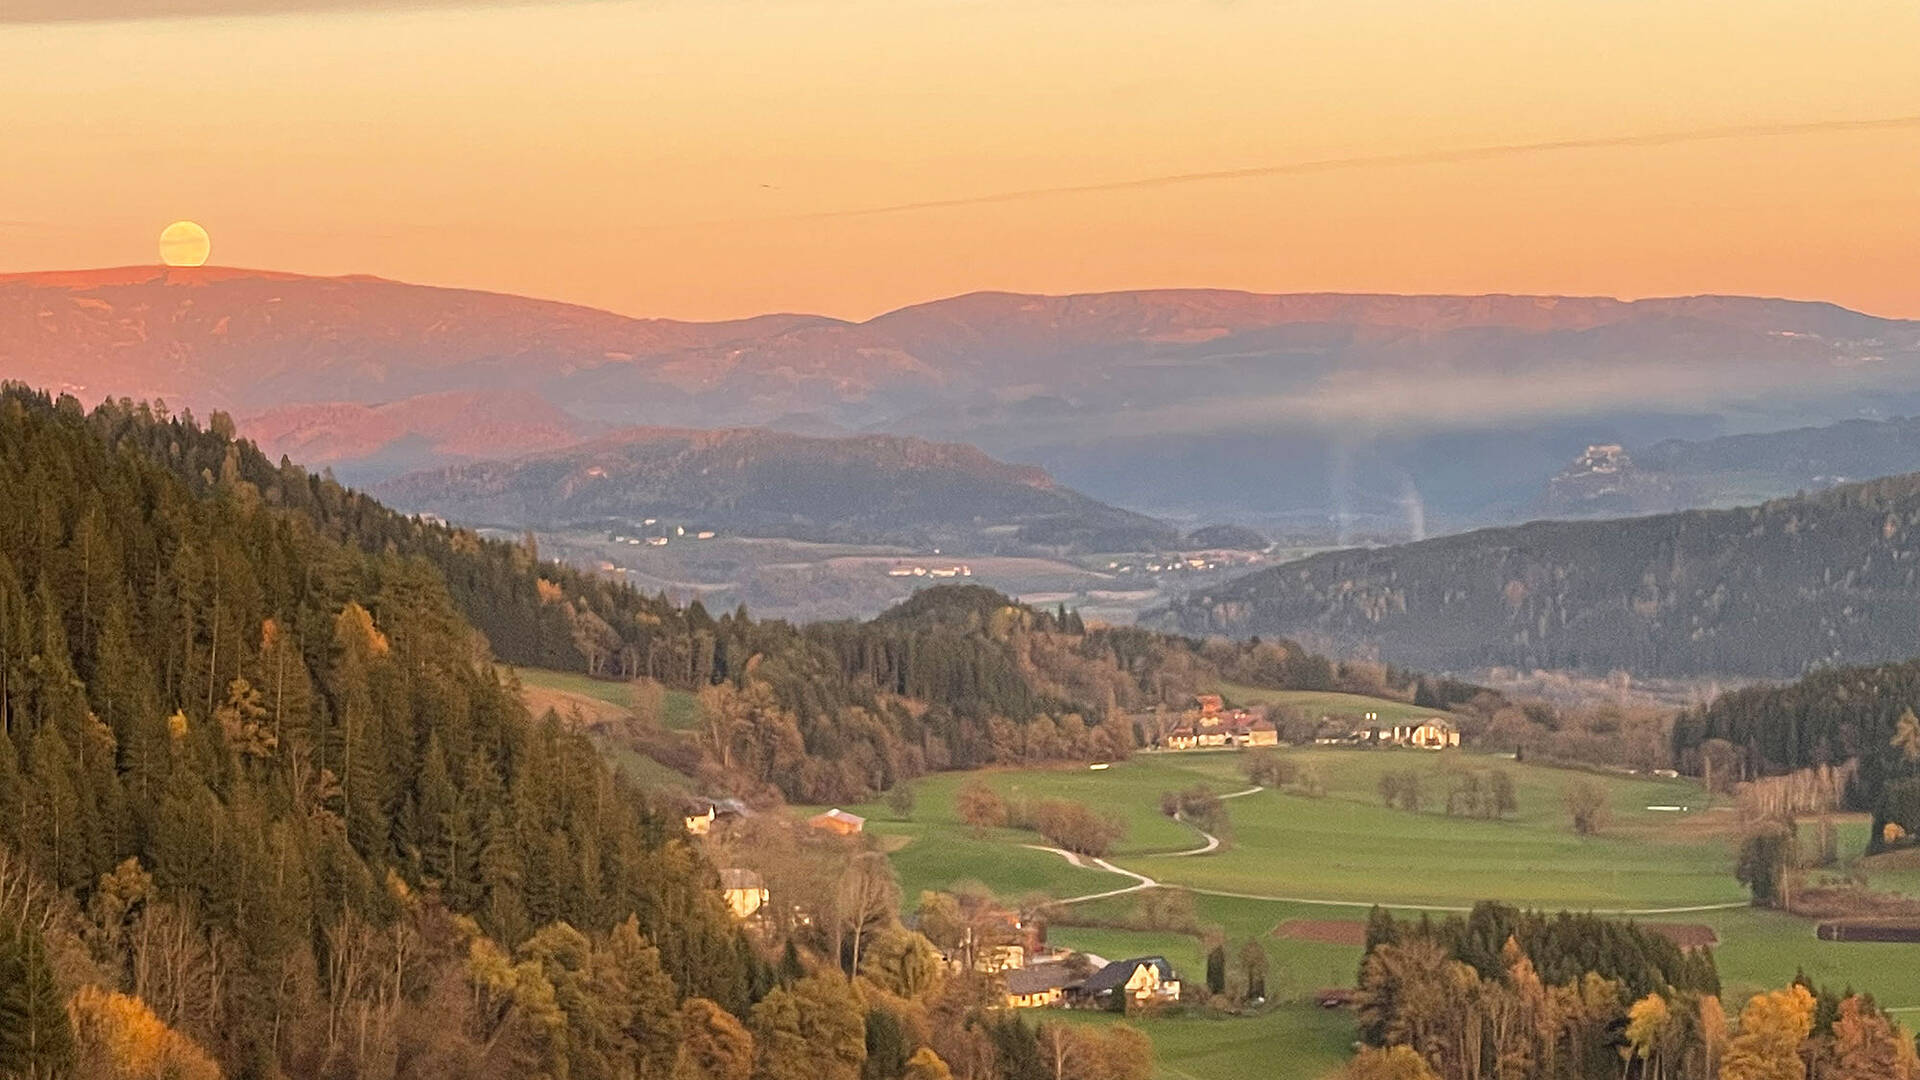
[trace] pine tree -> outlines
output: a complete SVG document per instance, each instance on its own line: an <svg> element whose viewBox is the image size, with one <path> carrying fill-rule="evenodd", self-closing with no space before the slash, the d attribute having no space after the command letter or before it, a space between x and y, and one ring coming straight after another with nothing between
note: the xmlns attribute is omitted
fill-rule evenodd
<svg viewBox="0 0 1920 1080"><path fill-rule="evenodd" d="M38 930L0 921L0 1077L18 1077L28 1080L60 1077L71 1064L73 1053L72 1032L67 1012L62 1005Z"/></svg>

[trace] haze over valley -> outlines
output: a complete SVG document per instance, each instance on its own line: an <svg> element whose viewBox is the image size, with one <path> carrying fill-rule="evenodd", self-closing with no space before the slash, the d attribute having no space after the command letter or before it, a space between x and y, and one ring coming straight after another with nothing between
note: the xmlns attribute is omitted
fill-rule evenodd
<svg viewBox="0 0 1920 1080"><path fill-rule="evenodd" d="M0 1080L1920 1080L1920 123L1913 0L1207 3L1137 0L15 0L1 5L0 420Z"/></svg>

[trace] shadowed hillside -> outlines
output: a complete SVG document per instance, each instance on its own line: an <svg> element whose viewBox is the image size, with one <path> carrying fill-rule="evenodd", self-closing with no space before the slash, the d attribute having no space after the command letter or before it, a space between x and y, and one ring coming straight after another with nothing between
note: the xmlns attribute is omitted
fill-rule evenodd
<svg viewBox="0 0 1920 1080"><path fill-rule="evenodd" d="M1544 522L1459 535L1398 547L1330 553L1263 571L1184 600L1166 618L1189 632L1296 635L1309 642L1376 651L1386 661L1459 672L1495 665L1670 676L1711 674L1780 677L1831 664L1873 662L1910 656L1920 642L1920 475L1890 478L1745 508L1594 522Z"/></svg>

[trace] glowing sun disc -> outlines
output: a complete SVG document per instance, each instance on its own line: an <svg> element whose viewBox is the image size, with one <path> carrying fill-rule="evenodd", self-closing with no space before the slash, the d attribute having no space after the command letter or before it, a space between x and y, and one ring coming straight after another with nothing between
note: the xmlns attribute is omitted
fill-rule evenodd
<svg viewBox="0 0 1920 1080"><path fill-rule="evenodd" d="M210 238L205 229L195 222L183 220L172 223L161 232L159 242L159 254L165 265L177 267L197 267L205 264L210 254L211 246Z"/></svg>

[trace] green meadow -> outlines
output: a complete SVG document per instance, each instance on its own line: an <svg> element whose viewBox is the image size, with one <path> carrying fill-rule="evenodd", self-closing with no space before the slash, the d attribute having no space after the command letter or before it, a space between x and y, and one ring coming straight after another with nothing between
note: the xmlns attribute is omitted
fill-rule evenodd
<svg viewBox="0 0 1920 1080"><path fill-rule="evenodd" d="M1721 939L1715 953L1732 1009L1759 989L1783 985L1802 969L1819 983L1870 990L1884 1003L1920 1021L1920 970L1910 946L1819 942L1809 920L1751 908L1732 875L1736 824L1730 808L1710 806L1699 786L1686 780L1560 769L1472 753L1350 748L1295 748L1276 751L1324 780L1324 796L1271 789L1232 798L1221 848L1208 854L1175 854L1202 846L1197 829L1159 814L1159 793L1203 785L1222 795L1246 790L1243 751L1144 752L1099 772L1080 767L1003 769L929 776L915 782L916 807L904 821L880 804L857 807L892 858L909 905L921 890L975 880L1010 902L1041 895L1070 899L1129 886L1132 880L1025 847L1043 842L1030 832L994 828L977 835L954 814L954 794L976 779L1010 799L1069 798L1126 822L1127 831L1109 860L1118 867L1193 891L1197 919L1231 944L1259 939L1270 954L1269 994L1276 1006L1254 1018L1164 1017L1141 1022L1156 1044L1161 1076L1189 1080L1325 1076L1346 1058L1352 1037L1350 1013L1313 1008L1310 995L1319 988L1351 985L1362 952L1358 946L1299 940L1274 931L1290 921L1359 920L1375 902L1408 917L1491 899L1532 907L1638 913L1641 920L1711 925ZM1053 942L1104 958L1161 953L1190 981L1204 972L1204 945L1193 934L1054 924ZM1450 817L1445 812L1447 791L1457 771L1498 768L1512 776L1519 809L1501 821ZM1579 782L1598 784L1606 793L1611 819L1598 836L1575 836L1562 801L1567 787ZM1377 794L1381 774L1410 770L1421 775L1423 806L1419 813L1385 808ZM1072 921L1117 922L1132 913L1142 896L1131 893L1072 904ZM1862 862L1859 868L1879 887L1920 892L1920 865ZM1842 852L1860 850L1865 827L1849 820L1841 828ZM1071 1022L1111 1022L1075 1013Z"/></svg>
<svg viewBox="0 0 1920 1080"><path fill-rule="evenodd" d="M1216 688L1230 705L1241 706L1256 704L1284 706L1298 709L1316 719L1323 716L1361 720L1369 711L1385 722L1451 715L1444 710L1420 707L1404 702L1356 694L1331 691L1275 690L1223 682Z"/></svg>

